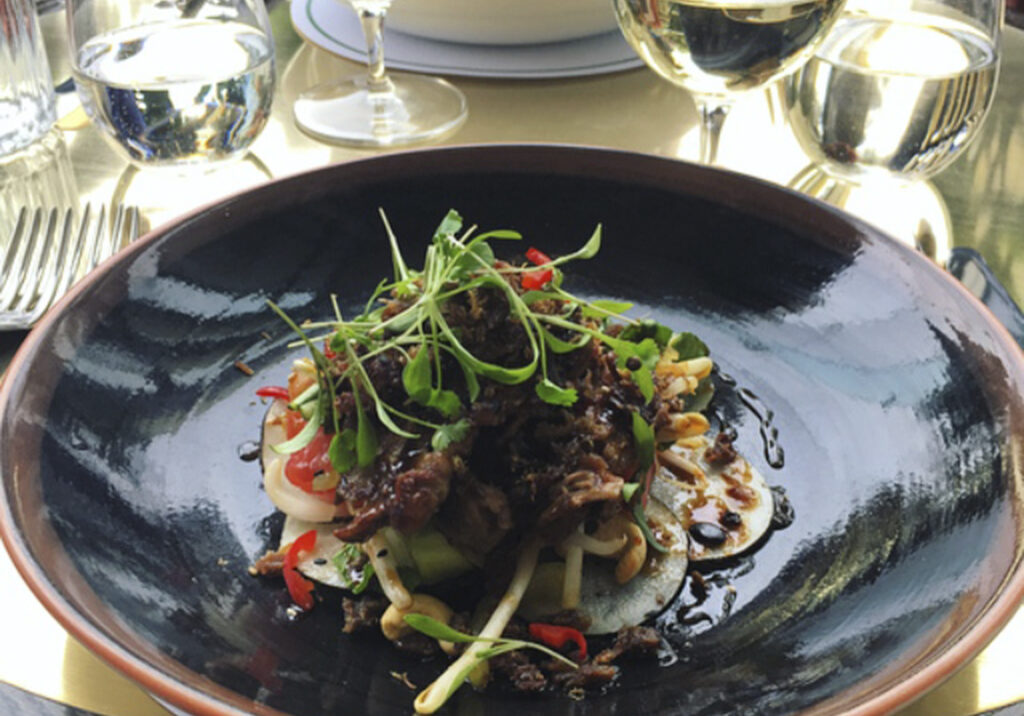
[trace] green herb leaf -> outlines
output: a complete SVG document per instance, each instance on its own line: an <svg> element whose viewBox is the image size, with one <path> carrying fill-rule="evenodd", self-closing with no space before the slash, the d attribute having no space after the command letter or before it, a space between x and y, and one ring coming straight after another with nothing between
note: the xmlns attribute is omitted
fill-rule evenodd
<svg viewBox="0 0 1024 716"><path fill-rule="evenodd" d="M426 615L409 613L403 616L404 621L412 628L434 639L456 643L468 643L478 641L491 641L461 632L445 624Z"/></svg>
<svg viewBox="0 0 1024 716"><path fill-rule="evenodd" d="M622 492L622 497L624 502L629 503L637 491L641 487L640 483L632 482L628 482L623 485Z"/></svg>
<svg viewBox="0 0 1024 716"><path fill-rule="evenodd" d="M462 253L453 263L448 273L449 278L453 280L461 280L485 267L493 266L495 259L493 251L486 242L479 242L466 249Z"/></svg>
<svg viewBox="0 0 1024 716"><path fill-rule="evenodd" d="M585 346L591 341L591 336L586 333L582 333L573 341L566 341L556 336L546 329L541 329L543 338L548 347L555 353L560 354L569 353Z"/></svg>
<svg viewBox="0 0 1024 716"><path fill-rule="evenodd" d="M357 416L357 429L356 442L357 462L360 467L366 467L372 464L376 458L378 447L378 441L374 427L360 404L357 391L355 391Z"/></svg>
<svg viewBox="0 0 1024 716"><path fill-rule="evenodd" d="M560 653L544 645L530 641L502 638L490 638L475 636L461 632L437 620L422 614L407 614L402 618L409 626L434 639L456 643L489 642L493 645L479 651L476 655L478 661L484 661L499 654L526 648L533 649L540 651L575 668L579 668L577 664Z"/></svg>
<svg viewBox="0 0 1024 716"><path fill-rule="evenodd" d="M475 402L480 392L480 385L476 374L471 367L457 360L461 370L462 370L470 403ZM453 356L455 351L449 351Z"/></svg>
<svg viewBox="0 0 1024 716"><path fill-rule="evenodd" d="M599 251L601 246L602 226L598 225L589 239L581 248L576 251L553 260L550 265L555 266L563 264L573 260L593 258Z"/></svg>
<svg viewBox="0 0 1024 716"><path fill-rule="evenodd" d="M610 337L601 334L597 336L612 347L616 354L618 368L628 367L631 358L636 358L640 360L640 367L635 370L630 369L631 374L634 381L640 390L646 402L650 403L654 394L654 387L652 372L660 356L660 350L654 339L646 338L638 343L633 343L629 341Z"/></svg>
<svg viewBox="0 0 1024 716"><path fill-rule="evenodd" d="M441 221L434 234L434 243L440 245L446 245L448 237L454 237L461 229L463 224L463 220L460 214L452 208Z"/></svg>
<svg viewBox="0 0 1024 716"><path fill-rule="evenodd" d="M543 300L555 300L562 301L566 298L561 294L553 291L533 290L523 293L520 298L527 306Z"/></svg>
<svg viewBox="0 0 1024 716"><path fill-rule="evenodd" d="M409 276L409 271L406 265L397 242L397 238L394 234L387 217L381 209L380 214L383 221L388 238L391 250L394 276L396 282L404 282L408 280ZM378 291L380 290L380 286L378 286Z"/></svg>
<svg viewBox="0 0 1024 716"><path fill-rule="evenodd" d="M347 428L341 432L333 435L329 445L328 454L333 468L338 472L344 474L351 470L357 464L356 443L356 433L351 428Z"/></svg>
<svg viewBox="0 0 1024 716"><path fill-rule="evenodd" d="M375 572L373 565L365 560L365 555L357 544L348 543L343 546L341 550L332 556L331 560L336 569L343 584L355 595L361 594L370 584ZM354 579L354 575L358 575L358 579Z"/></svg>
<svg viewBox="0 0 1024 716"><path fill-rule="evenodd" d="M635 443L639 465L638 471L644 472L654 463L655 451L655 436L653 428L637 411L632 411L632 431Z"/></svg>
<svg viewBox="0 0 1024 716"><path fill-rule="evenodd" d="M438 427L432 437L431 442L432 448L436 451L443 451L450 445L462 441L467 436L470 428L469 420L464 418L454 423L442 425Z"/></svg>
<svg viewBox="0 0 1024 716"><path fill-rule="evenodd" d="M426 403L430 396L431 388L431 369L430 352L425 345L421 345L413 358L407 362L402 371L402 381L406 392L415 402Z"/></svg>
<svg viewBox="0 0 1024 716"><path fill-rule="evenodd" d="M562 388L554 383L549 379L545 378L538 382L535 389L537 394L544 402L555 405L566 407L572 406L578 400L578 394L576 390L572 388Z"/></svg>
<svg viewBox="0 0 1024 716"><path fill-rule="evenodd" d="M468 351L460 342L446 322L438 315L434 316L438 321L438 325L460 362L468 366L474 371L479 374L503 384L512 385L518 384L523 382L533 375L538 363L538 358L536 353L528 364L517 368L509 368L479 360Z"/></svg>
<svg viewBox="0 0 1024 716"><path fill-rule="evenodd" d="M462 406L461 400L457 394L451 390L437 389L433 389L430 394L425 404L441 413L444 417L449 418L456 416L461 412Z"/></svg>
<svg viewBox="0 0 1024 716"><path fill-rule="evenodd" d="M667 346L672 339L673 333L671 329L651 319L644 319L626 327L619 335L621 339L638 343L645 339L653 339L656 344L661 348Z"/></svg>
<svg viewBox="0 0 1024 716"><path fill-rule="evenodd" d="M583 305L580 310L583 316L600 319L608 317L608 314L620 315L631 309L634 304L627 302L620 302L608 300L596 300Z"/></svg>
<svg viewBox="0 0 1024 716"><path fill-rule="evenodd" d="M287 405L289 410L298 410L304 405L319 397L320 386L319 382L316 382L311 385Z"/></svg>
<svg viewBox="0 0 1024 716"><path fill-rule="evenodd" d="M472 246L476 242L492 239L507 240L519 240L523 237L519 232L512 230L498 229L500 230L491 230L478 235L469 242L468 246Z"/></svg>
<svg viewBox="0 0 1024 716"><path fill-rule="evenodd" d="M290 439L272 446L273 451L282 455L290 455L304 448L311 443L320 428L322 415L321 408L321 402L317 401L314 405L314 409L311 416L300 432Z"/></svg>
<svg viewBox="0 0 1024 716"><path fill-rule="evenodd" d="M677 362L695 358L708 356L710 352L706 344L698 337L694 333L684 332L674 337L671 342L671 346L678 354Z"/></svg>

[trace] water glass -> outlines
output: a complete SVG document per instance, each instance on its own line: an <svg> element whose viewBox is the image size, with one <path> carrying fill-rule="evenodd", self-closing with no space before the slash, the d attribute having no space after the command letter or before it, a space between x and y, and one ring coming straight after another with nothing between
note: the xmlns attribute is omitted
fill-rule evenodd
<svg viewBox="0 0 1024 716"><path fill-rule="evenodd" d="M274 46L264 0L67 0L70 56L78 94L90 119L128 159L145 166L195 164L242 156L261 132L269 116L275 82Z"/></svg>
<svg viewBox="0 0 1024 716"><path fill-rule="evenodd" d="M21 151L0 158L0 257L8 250L6 244L14 229L22 207L78 211L79 195L68 149L61 132L53 129Z"/></svg>
<svg viewBox="0 0 1024 716"><path fill-rule="evenodd" d="M949 165L979 132L994 97L998 75L1004 0L850 0L842 18L811 61L786 83L783 97L795 135L810 158L829 174L848 181L862 182L888 178L907 182L930 178Z"/></svg>
<svg viewBox="0 0 1024 716"><path fill-rule="evenodd" d="M0 0L0 156L19 150L43 136L55 123L55 96L44 44L39 29L34 0Z"/></svg>

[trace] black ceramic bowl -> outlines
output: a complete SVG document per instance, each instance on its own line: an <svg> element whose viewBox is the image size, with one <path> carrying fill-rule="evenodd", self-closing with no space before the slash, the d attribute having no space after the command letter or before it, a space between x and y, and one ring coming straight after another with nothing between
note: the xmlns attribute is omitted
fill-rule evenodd
<svg viewBox="0 0 1024 716"><path fill-rule="evenodd" d="M3 484L2 533L17 565L43 602L76 637L161 698L198 713L409 714L413 693L390 674L397 670L423 686L439 668L402 657L380 639L342 636L338 612L325 605L295 624L282 619L286 595L280 583L249 577L245 567L266 548L279 524L254 464L239 460L239 447L257 439L263 409L253 390L283 381L291 357L289 333L264 303L271 298L299 318L327 316L330 291L354 308L391 267L377 208L384 207L409 256L418 256L441 216L452 206L483 228L519 228L530 243L555 254L576 247L602 222L606 241L599 257L573 268L570 286L585 294L627 298L664 323L701 334L723 370L759 398L753 411L724 389L717 409L739 430L739 446L769 478L787 489L797 518L748 559L722 569L736 590L730 614L720 599L705 606L712 621L669 625L670 665L627 664L619 684L579 703L562 696L526 699L462 689L451 714L572 714L881 713L912 699L972 657L1011 614L1022 596L1022 359L1009 337L959 285L927 261L850 218L791 193L739 176L657 158L577 148L489 146L392 155L328 168L277 182L211 206L153 233L105 265L42 321L14 360L0 400L0 468ZM777 430L785 465L775 470L765 456L761 431ZM250 378L234 366L239 359L257 372Z"/></svg>

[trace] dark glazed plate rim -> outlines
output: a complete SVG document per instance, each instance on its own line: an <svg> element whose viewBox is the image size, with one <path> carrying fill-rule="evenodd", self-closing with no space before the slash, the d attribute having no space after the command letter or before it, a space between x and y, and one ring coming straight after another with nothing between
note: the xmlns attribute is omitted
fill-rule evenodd
<svg viewBox="0 0 1024 716"><path fill-rule="evenodd" d="M118 268L165 236L204 216L217 214L226 219L235 211L259 205L259 199L292 184L303 184L314 194L327 184L319 178L344 171L347 176L379 179L430 171L529 172L548 170L568 176L606 172L637 181L670 181L690 193L756 216L771 215L774 220L830 233L834 241L892 242L894 251L916 271L934 272L950 283L967 302L972 302L1017 364L1006 368L1023 381L1024 361L1014 339L966 289L920 254L889 239L870 226L832 208L791 191L749 177L654 156L578 146L513 144L438 148L400 152L326 167L284 178L212 203L148 234L104 264L63 298L39 323L17 352L0 387L0 425L15 393L28 379L28 369L40 352L45 340L66 312L89 308L77 305L83 291L117 272ZM255 713L280 714L275 708L243 702L240 696L189 671L190 683L177 679L105 633L58 590L31 553L23 535L17 530L10 504L4 498L0 515L0 532L14 563L37 598L70 633L115 667L166 701L199 714ZM856 685L838 693L804 713L883 714L905 704L945 679L980 651L1017 610L1024 595L1024 574L1018 561L1010 578L969 632L898 685L884 692L867 695Z"/></svg>

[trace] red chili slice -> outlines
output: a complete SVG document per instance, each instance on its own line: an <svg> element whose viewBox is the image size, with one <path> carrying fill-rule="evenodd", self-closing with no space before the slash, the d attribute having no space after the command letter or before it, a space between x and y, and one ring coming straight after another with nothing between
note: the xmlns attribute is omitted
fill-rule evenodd
<svg viewBox="0 0 1024 716"><path fill-rule="evenodd" d="M317 537L316 530L310 530L297 538L288 549L284 559L282 572L290 595L294 603L304 610L310 610L314 605L313 591L314 587L313 582L303 577L296 568L304 553L310 553L315 546Z"/></svg>
<svg viewBox="0 0 1024 716"><path fill-rule="evenodd" d="M551 280L553 276L553 269L545 269L543 270L526 272L521 275L521 284L524 290L539 290ZM536 248L532 247L527 250L526 255L527 259L532 263L539 266L550 263L552 259Z"/></svg>
<svg viewBox="0 0 1024 716"><path fill-rule="evenodd" d="M553 271L549 269L545 270L528 272L521 274L521 284L524 290L538 290L542 288L552 279Z"/></svg>
<svg viewBox="0 0 1024 716"><path fill-rule="evenodd" d="M281 399L286 401L290 400L288 389L282 386L266 386L260 388L255 391L257 396L261 397Z"/></svg>
<svg viewBox="0 0 1024 716"><path fill-rule="evenodd" d="M547 255L534 247L530 247L526 252L526 256L529 261L535 265L543 265L551 262L551 258Z"/></svg>
<svg viewBox="0 0 1024 716"><path fill-rule="evenodd" d="M555 649L560 649L568 642L574 642L579 650L579 657L581 661L587 657L587 645L584 635L578 630L570 627L539 623L529 623L529 630L530 636L542 643Z"/></svg>

